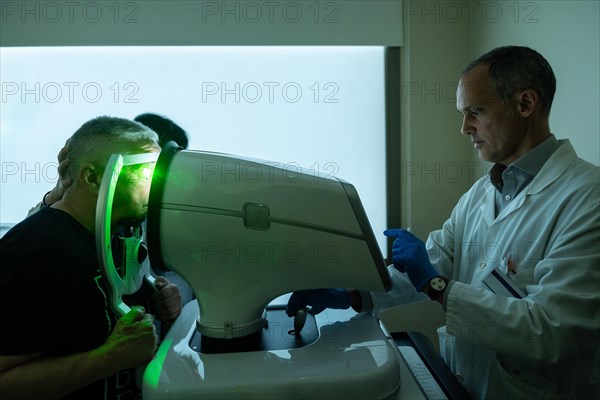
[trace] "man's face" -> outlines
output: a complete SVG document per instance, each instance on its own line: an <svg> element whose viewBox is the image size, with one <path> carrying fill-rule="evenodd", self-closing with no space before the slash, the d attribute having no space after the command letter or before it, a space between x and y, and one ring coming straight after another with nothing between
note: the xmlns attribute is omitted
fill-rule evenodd
<svg viewBox="0 0 600 400"><path fill-rule="evenodd" d="M512 98L508 105L501 101L493 91L487 87L488 66L482 65L471 70L462 77L457 88L457 110L463 114L462 133L471 137L474 148L478 150L481 159L494 163L508 165L517 159L525 153L524 140L526 129L525 121L518 113L518 100Z"/></svg>
<svg viewBox="0 0 600 400"><path fill-rule="evenodd" d="M111 221L113 225L123 220L132 219L143 219L147 214L150 186L155 163L146 164L124 167L119 177L115 190Z"/></svg>

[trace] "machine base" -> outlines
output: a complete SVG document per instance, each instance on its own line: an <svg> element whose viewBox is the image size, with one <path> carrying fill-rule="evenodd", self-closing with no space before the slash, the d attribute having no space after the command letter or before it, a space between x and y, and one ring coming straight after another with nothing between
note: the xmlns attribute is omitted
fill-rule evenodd
<svg viewBox="0 0 600 400"><path fill-rule="evenodd" d="M160 346L154 358L147 367L144 374L142 388L144 399L195 399L199 398L222 399L329 399L333 398L356 399L385 399L394 397L400 386L400 356L395 344L382 330L376 318L370 313L357 314L351 310L326 310L315 317L313 326L319 336L310 344L299 343L287 333L294 327L291 318L289 323L270 321L266 338L278 338L269 342L278 343L275 349L249 349L237 352L203 353L200 344L193 338L196 334L195 321L199 314L197 302L187 304ZM280 314L281 310L272 310L268 308L267 313ZM310 331L308 321L302 333Z"/></svg>
<svg viewBox="0 0 600 400"><path fill-rule="evenodd" d="M309 314L306 321L305 325L300 334L293 331L293 319L286 315L284 306L269 306L266 311L267 326L254 334L239 338L231 339L217 339L203 336L196 330L192 336L189 347L198 352L207 354L232 353L254 351L287 350L299 348L314 342L318 339L319 333L314 316Z"/></svg>

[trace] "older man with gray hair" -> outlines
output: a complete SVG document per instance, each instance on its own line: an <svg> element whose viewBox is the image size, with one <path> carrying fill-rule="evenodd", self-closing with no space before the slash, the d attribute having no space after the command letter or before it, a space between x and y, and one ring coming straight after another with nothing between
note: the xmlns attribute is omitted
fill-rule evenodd
<svg viewBox="0 0 600 400"><path fill-rule="evenodd" d="M0 398L74 398L99 399L140 397L132 369L149 361L156 350L157 339L152 316L142 307L134 307L129 313L118 319L112 313L107 304L107 285L98 266L94 234L96 205L105 165L112 153L134 154L160 151L157 134L144 125L126 119L102 116L91 120L82 125L69 140L69 165L65 173L72 182L61 200L41 210L12 228L0 241L0 313L3 317L0 344ZM116 186L112 215L112 228L117 230L119 221L144 217L147 209L150 180L140 173L140 166L126 166ZM178 288L160 277L157 281L158 292L152 295L151 303L159 320L173 321L181 310Z"/></svg>

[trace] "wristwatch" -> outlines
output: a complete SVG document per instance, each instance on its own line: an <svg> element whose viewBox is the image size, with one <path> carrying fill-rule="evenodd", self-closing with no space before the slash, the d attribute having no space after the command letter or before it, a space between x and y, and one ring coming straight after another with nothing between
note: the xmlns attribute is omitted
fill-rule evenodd
<svg viewBox="0 0 600 400"><path fill-rule="evenodd" d="M431 300L437 301L441 303L443 302L443 296L445 291L447 287L448 279L444 277L440 276L436 276L430 280L428 285L426 287L425 293L429 296Z"/></svg>

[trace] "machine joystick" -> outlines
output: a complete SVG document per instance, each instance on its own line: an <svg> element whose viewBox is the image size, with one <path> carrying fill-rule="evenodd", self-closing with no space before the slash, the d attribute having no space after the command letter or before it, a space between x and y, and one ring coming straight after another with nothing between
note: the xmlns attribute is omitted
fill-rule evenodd
<svg viewBox="0 0 600 400"><path fill-rule="evenodd" d="M297 340L300 340L300 334L305 324L307 316L307 310L305 307L301 307L296 313L294 317L294 333L296 337Z"/></svg>

